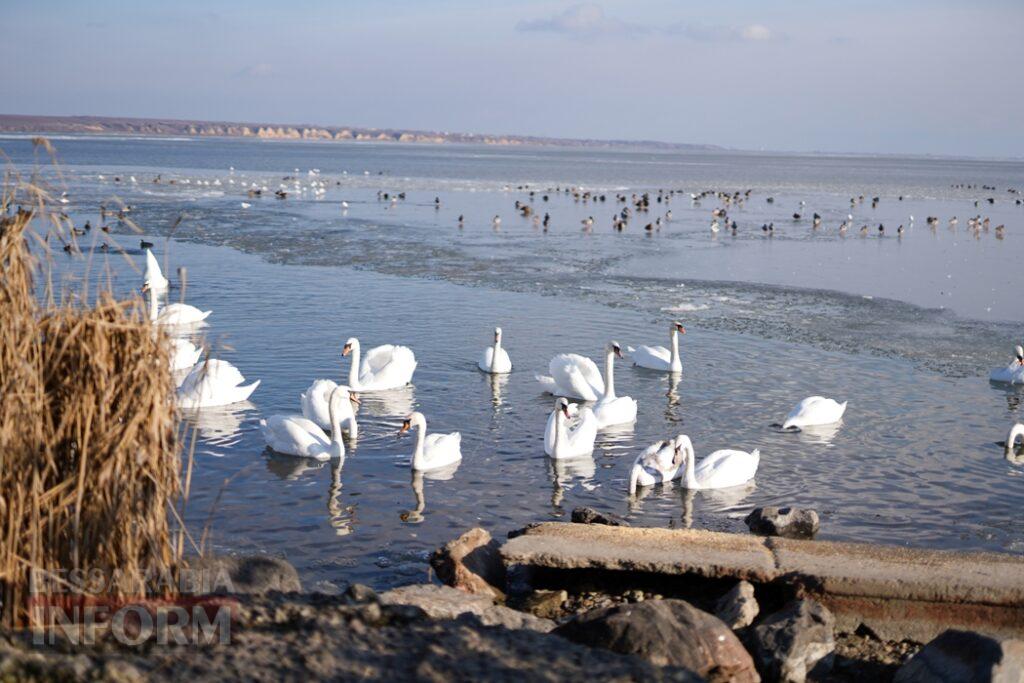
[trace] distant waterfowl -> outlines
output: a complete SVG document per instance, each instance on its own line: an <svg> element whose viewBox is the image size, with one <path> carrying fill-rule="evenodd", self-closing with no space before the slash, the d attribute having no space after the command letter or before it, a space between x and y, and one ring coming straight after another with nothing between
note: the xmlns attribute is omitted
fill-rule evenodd
<svg viewBox="0 0 1024 683"><path fill-rule="evenodd" d="M990 374L990 381L1002 383L1015 384L1024 384L1024 347L1017 345L1014 351L1014 358L1009 365L1004 368L993 370Z"/></svg>
<svg viewBox="0 0 1024 683"><path fill-rule="evenodd" d="M252 208L250 207L252 206L250 203L246 202L241 202L241 208L246 209Z"/></svg>
<svg viewBox="0 0 1024 683"><path fill-rule="evenodd" d="M842 417L847 406L847 402L839 403L832 399L819 396L811 396L798 403L786 418L781 427L785 430L810 426L831 424L839 421Z"/></svg>
<svg viewBox="0 0 1024 683"><path fill-rule="evenodd" d="M307 418L296 415L275 415L259 421L261 431L268 446L277 453L320 460L326 460L345 457L345 452L340 415L349 399L349 393L347 387L339 386L331 393L329 400L329 421L331 432L329 437L319 426Z"/></svg>
<svg viewBox="0 0 1024 683"><path fill-rule="evenodd" d="M416 428L416 445L412 457L411 466L414 471L428 471L450 466L462 460L461 447L461 435L458 431L446 434L426 434L426 420L422 413L414 411L403 423L398 434L404 433L412 428Z"/></svg>
<svg viewBox="0 0 1024 683"><path fill-rule="evenodd" d="M556 396L561 396L588 401L597 401L605 392L604 382L596 365L591 359L575 354L558 354L549 363L550 376L535 375L543 390Z"/></svg>
<svg viewBox="0 0 1024 683"><path fill-rule="evenodd" d="M144 276L144 285L157 292L163 291L167 289L169 284L168 280L162 273L159 263L153 254L149 247L142 247L145 249L146 265Z"/></svg>
<svg viewBox="0 0 1024 683"><path fill-rule="evenodd" d="M245 379L236 367L227 361L216 359L211 359L195 366L177 390L176 401L179 408L185 410L226 405L247 400L260 384L260 380L243 386Z"/></svg>
<svg viewBox="0 0 1024 683"><path fill-rule="evenodd" d="M160 310L156 290L144 284L141 291L149 293L149 304L150 320L153 324L172 327L198 324L206 319L213 311L203 311L193 306L182 303L172 303Z"/></svg>
<svg viewBox="0 0 1024 683"><path fill-rule="evenodd" d="M629 355L634 364L640 367L656 370L672 372L682 372L682 367L679 352L679 342L678 335L685 334L685 330L680 322L674 321L670 327L670 347L652 346L641 345L635 349L627 347Z"/></svg>
<svg viewBox="0 0 1024 683"><path fill-rule="evenodd" d="M511 372L512 368L512 364L509 356L507 352L502 346L502 330L499 326L494 329L494 344L484 349L482 356L477 365L482 371L493 374L502 374Z"/></svg>
<svg viewBox="0 0 1024 683"><path fill-rule="evenodd" d="M614 361L616 357L622 358L621 348L617 342L612 341L605 348L605 391L593 407L594 415L597 419L599 429L615 425L633 423L636 419L638 406L637 401L627 396L618 397L615 393L614 384Z"/></svg>
<svg viewBox="0 0 1024 683"><path fill-rule="evenodd" d="M649 486L674 480L684 475L683 463L685 456L684 452L678 447L681 442L676 442L680 437L664 441L659 441L645 449L635 460L629 477L629 495L634 495L639 487Z"/></svg>
<svg viewBox="0 0 1024 683"><path fill-rule="evenodd" d="M579 420L575 427L570 428L568 423L570 418L569 403L565 397L558 397L555 402L553 415L555 422L555 432L553 441L550 448L545 443L545 451L552 459L562 459L589 456L593 451L598 427L596 418L590 408L586 407L579 410Z"/></svg>
<svg viewBox="0 0 1024 683"><path fill-rule="evenodd" d="M495 228L496 227L500 226L501 222L501 219L499 215L495 215L492 220L492 224Z"/></svg>
<svg viewBox="0 0 1024 683"><path fill-rule="evenodd" d="M367 351L365 358L361 358L361 349L359 340L353 337L348 339L343 348L343 356L352 355L348 385L352 391L380 391L404 387L410 383L417 364L414 353L408 347L396 345L383 345L372 348Z"/></svg>
<svg viewBox="0 0 1024 683"><path fill-rule="evenodd" d="M683 484L684 488L701 490L727 488L742 485L753 479L759 466L760 451L756 449L748 453L738 450L725 449L716 451L702 459L700 463L696 464L696 458L692 444L688 436L680 435L676 442L676 448L682 452L686 462Z"/></svg>

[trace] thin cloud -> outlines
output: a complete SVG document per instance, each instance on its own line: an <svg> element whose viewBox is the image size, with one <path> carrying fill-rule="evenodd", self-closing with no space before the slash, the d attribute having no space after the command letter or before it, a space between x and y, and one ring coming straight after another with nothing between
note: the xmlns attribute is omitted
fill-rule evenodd
<svg viewBox="0 0 1024 683"><path fill-rule="evenodd" d="M681 36L697 42L732 42L736 41L763 42L775 39L775 34L767 27L761 24L752 24L740 27L723 25L709 25L678 23L667 28L665 32L669 35Z"/></svg>
<svg viewBox="0 0 1024 683"><path fill-rule="evenodd" d="M243 67L232 75L236 78L266 78L274 76L277 72L270 64L264 63L259 63Z"/></svg>
<svg viewBox="0 0 1024 683"><path fill-rule="evenodd" d="M601 5L594 3L585 3L571 6L559 14L544 19L526 20L521 21L516 25L517 30L525 32L548 32L578 37L598 35L634 35L647 33L651 30L646 27L608 16Z"/></svg>

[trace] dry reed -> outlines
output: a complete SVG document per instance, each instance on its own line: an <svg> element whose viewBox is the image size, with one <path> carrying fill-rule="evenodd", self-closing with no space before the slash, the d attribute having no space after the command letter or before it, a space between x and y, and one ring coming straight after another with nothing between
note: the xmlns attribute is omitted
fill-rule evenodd
<svg viewBox="0 0 1024 683"><path fill-rule="evenodd" d="M122 578L117 586L105 585L106 598L137 597L153 590L152 576L173 576L182 554L181 529L171 522L181 501L180 437L171 397L174 389L165 337L149 323L142 300L117 301L108 289L95 292L87 305L81 298L56 303L53 297L40 297L33 279L43 275L34 251L43 251L44 240L33 234L33 223L52 225L42 201L33 210L10 213L9 195L0 206L0 465L0 625L19 626L29 625L32 572L58 576L70 571L95 572Z"/></svg>

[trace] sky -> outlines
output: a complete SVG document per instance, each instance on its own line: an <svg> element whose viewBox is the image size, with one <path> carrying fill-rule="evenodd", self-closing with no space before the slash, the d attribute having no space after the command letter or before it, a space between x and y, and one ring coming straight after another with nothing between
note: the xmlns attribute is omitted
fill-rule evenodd
<svg viewBox="0 0 1024 683"><path fill-rule="evenodd" d="M165 1L91 0L1 0L0 113L142 117L357 126L606 139L639 139L711 144L744 149L1024 157L1024 1L953 2L946 0L723 0L716 2L646 0L589 2L426 0Z"/></svg>

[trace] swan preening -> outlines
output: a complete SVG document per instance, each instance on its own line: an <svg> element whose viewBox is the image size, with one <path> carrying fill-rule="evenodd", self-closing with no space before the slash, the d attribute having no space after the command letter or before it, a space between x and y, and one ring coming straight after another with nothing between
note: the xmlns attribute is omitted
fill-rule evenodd
<svg viewBox="0 0 1024 683"><path fill-rule="evenodd" d="M674 321L670 328L670 349L660 346L650 346L642 345L634 349L628 346L627 350L634 364L641 367L656 370L672 372L681 372L682 368L679 352L679 341L678 336L685 333L685 329L680 322Z"/></svg>
<svg viewBox="0 0 1024 683"><path fill-rule="evenodd" d="M149 307L150 319L153 324L172 327L193 325L203 321L210 315L212 311L201 311L196 307L182 303L172 303L160 310L156 290L147 284L143 284L142 292L149 292Z"/></svg>
<svg viewBox="0 0 1024 683"><path fill-rule="evenodd" d="M416 446L412 457L411 466L414 471L430 471L450 466L462 459L461 448L461 435L458 431L446 434L426 434L426 420L422 413L414 411L403 423L398 434L416 428Z"/></svg>
<svg viewBox="0 0 1024 683"><path fill-rule="evenodd" d="M338 386L331 392L328 403L329 419L331 431L329 438L319 425L306 418L296 415L274 415L259 422L266 444L274 451L283 454L322 460L345 457L345 448L342 438L343 429L341 415L347 410L351 416L353 398L346 386Z"/></svg>
<svg viewBox="0 0 1024 683"><path fill-rule="evenodd" d="M692 443L687 435L681 434L672 440L659 442L646 449L636 460L631 473L629 486L631 495L635 493L638 486L645 486L680 478L684 488L695 490L720 489L743 485L753 479L759 466L760 453L757 449L750 452L728 449L715 451L697 463Z"/></svg>
<svg viewBox="0 0 1024 683"><path fill-rule="evenodd" d="M145 248L146 266L144 276L144 286L156 291L165 291L168 287L169 283L166 277L164 276L157 260L150 249Z"/></svg>
<svg viewBox="0 0 1024 683"><path fill-rule="evenodd" d="M300 395L300 404L303 416L324 429L332 428L333 422L331 415L331 397L337 389L343 388L348 396L349 401L343 402L336 411L338 420L344 430L348 432L349 437L353 438L357 436L358 431L355 413L360 401L359 397L344 385L339 385L331 380L325 379L318 379L313 381L309 388Z"/></svg>
<svg viewBox="0 0 1024 683"><path fill-rule="evenodd" d="M990 374L990 381L1013 384L1024 384L1024 347L1017 345L1015 348L1015 358L1009 365L1004 368L993 370Z"/></svg>
<svg viewBox="0 0 1024 683"><path fill-rule="evenodd" d="M551 458L558 459L574 458L588 456L593 452L598 427L596 418L589 407L582 408L579 412L579 420L573 428L569 426L570 415L569 401L563 397L556 398L553 415L554 421L554 433L550 449L545 438L545 451Z"/></svg>
<svg viewBox="0 0 1024 683"><path fill-rule="evenodd" d="M243 386L245 379L237 368L226 360L210 359L195 366L178 388L176 401L179 408L186 410L225 405L247 400L259 385L261 380Z"/></svg>
<svg viewBox="0 0 1024 683"><path fill-rule="evenodd" d="M395 345L384 345L375 347L368 350L365 357L361 358L361 349L359 339L349 337L343 348L343 356L352 355L348 385L352 391L381 391L403 387L410 383L417 364L414 353L408 347Z"/></svg>
<svg viewBox="0 0 1024 683"><path fill-rule="evenodd" d="M477 366L483 371L492 374L503 374L511 372L512 368L512 364L509 356L507 352L502 346L502 330L499 326L494 328L494 346L486 347Z"/></svg>
<svg viewBox="0 0 1024 683"><path fill-rule="evenodd" d="M811 396L798 403L789 414L781 425L782 429L800 428L810 426L831 424L839 421L842 417L847 406L847 402L839 403L832 399L819 396Z"/></svg>

